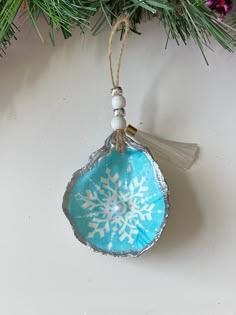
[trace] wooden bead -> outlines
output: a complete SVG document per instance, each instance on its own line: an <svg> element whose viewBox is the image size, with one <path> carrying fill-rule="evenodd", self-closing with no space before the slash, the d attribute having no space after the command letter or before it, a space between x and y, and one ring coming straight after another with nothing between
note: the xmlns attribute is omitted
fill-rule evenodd
<svg viewBox="0 0 236 315"><path fill-rule="evenodd" d="M125 121L124 117L119 116L115 116L115 118L114 116L111 122L111 125L113 130L124 129L126 128L126 119Z"/></svg>
<svg viewBox="0 0 236 315"><path fill-rule="evenodd" d="M112 98L112 105L113 109L117 109L124 108L126 105L126 101L123 95L114 95Z"/></svg>

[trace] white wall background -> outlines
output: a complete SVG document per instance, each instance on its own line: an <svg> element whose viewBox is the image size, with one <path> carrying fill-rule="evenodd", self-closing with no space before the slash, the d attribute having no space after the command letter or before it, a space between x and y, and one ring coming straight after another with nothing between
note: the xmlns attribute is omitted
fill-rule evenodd
<svg viewBox="0 0 236 315"><path fill-rule="evenodd" d="M101 146L111 131L110 122L112 115L107 55L108 30L95 38L87 33L84 39L76 32L73 38L67 41L58 38L56 48L52 47L46 35L46 44L42 45L36 33L28 26L22 31L19 39L7 52L7 56L0 60L0 200L1 204L0 233L0 314L5 315L109 315L113 314L214 315L236 315L236 249L235 162L236 148L235 144L236 130L235 78L236 56L228 53L213 44L215 52L207 51L210 67L206 66L198 50L193 43L178 48L173 41L165 51L165 34L155 21L141 25L142 36L130 34L122 66L121 81L127 101L127 120L147 132L178 141L198 142L201 146L201 154L197 163L189 173L183 173L168 165L160 163L171 190L171 211L167 226L158 244L138 259L126 258L117 259L93 253L77 241L61 209L62 197L66 185L74 171L85 164L90 153Z"/></svg>

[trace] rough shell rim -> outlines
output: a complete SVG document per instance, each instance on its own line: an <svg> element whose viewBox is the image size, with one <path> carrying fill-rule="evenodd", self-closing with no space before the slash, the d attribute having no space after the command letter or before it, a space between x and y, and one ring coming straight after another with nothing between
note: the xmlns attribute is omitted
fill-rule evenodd
<svg viewBox="0 0 236 315"><path fill-rule="evenodd" d="M151 162L154 168L157 180L159 184L164 197L165 209L165 215L160 229L156 235L152 242L151 242L140 251L120 252L108 251L101 249L95 246L83 237L76 229L69 211L69 201L71 192L77 180L84 174L92 168L114 148L115 136L115 131L106 139L104 146L90 155L88 163L83 167L74 173L71 180L68 184L65 192L63 198L63 202L62 206L64 213L69 221L71 225L74 232L75 237L83 244L92 250L92 251L106 255L117 257L137 257L141 255L146 251L152 247L159 239L166 225L167 220L169 212L168 187L160 169L158 165L154 160L151 153L148 148L142 146L138 143L129 137L124 134L124 141L127 148L131 148L143 151Z"/></svg>

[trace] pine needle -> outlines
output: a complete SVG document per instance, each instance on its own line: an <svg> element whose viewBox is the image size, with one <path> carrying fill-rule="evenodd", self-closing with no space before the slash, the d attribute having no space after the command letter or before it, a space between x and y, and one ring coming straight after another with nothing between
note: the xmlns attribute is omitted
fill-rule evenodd
<svg viewBox="0 0 236 315"><path fill-rule="evenodd" d="M180 40L186 45L188 38L192 38L198 46L205 58L204 48L209 46L209 40L212 36L225 50L234 51L236 47L236 42L235 40L236 30L235 26L236 18L233 13L231 20L228 23L219 21L212 11L207 7L204 0L132 0L123 1L115 0L27 0L27 6L25 14L27 14L42 41L42 36L37 25L38 18L43 17L49 28L48 32L52 42L55 46L55 31L61 31L64 37L67 38L71 36L74 28L79 27L82 33L88 28L95 36L108 25L111 27L119 15L128 14L130 21L130 29L135 33L140 34L137 28L141 21L156 17L162 22L167 34L167 44L170 38L174 39L178 45ZM13 24L14 19L22 4L22 0L0 0L0 50L5 48L9 44L11 39L15 37L17 28ZM91 18L96 15L99 17L94 24L91 24Z"/></svg>

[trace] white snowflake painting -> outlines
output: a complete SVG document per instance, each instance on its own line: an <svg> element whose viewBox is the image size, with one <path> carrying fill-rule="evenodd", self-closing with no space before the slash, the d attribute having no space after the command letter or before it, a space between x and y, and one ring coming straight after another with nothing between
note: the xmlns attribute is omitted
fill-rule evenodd
<svg viewBox="0 0 236 315"><path fill-rule="evenodd" d="M165 217L166 205L164 199L163 193L156 178L153 167L144 153L130 151L122 155L122 159L118 163L117 158L119 153L115 152L99 162L91 171L80 178L73 190L73 200L71 203L71 211L75 225L82 237L86 240L94 247L103 251L108 252L124 253L129 252L138 252L153 242L161 228ZM128 158L123 156L128 153Z"/></svg>

